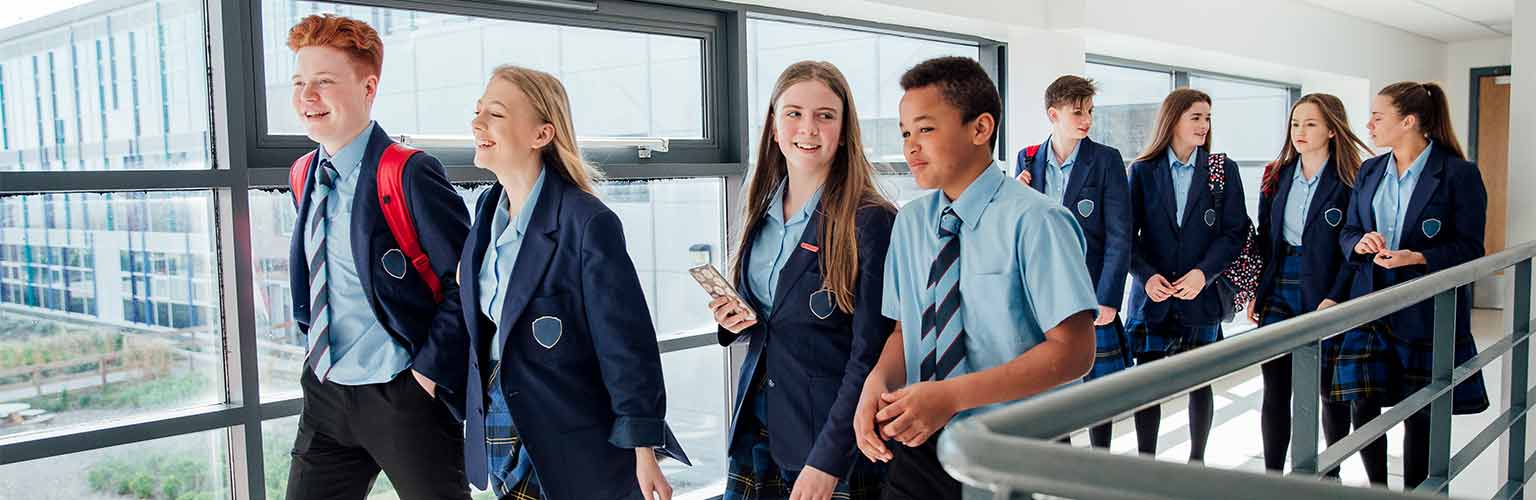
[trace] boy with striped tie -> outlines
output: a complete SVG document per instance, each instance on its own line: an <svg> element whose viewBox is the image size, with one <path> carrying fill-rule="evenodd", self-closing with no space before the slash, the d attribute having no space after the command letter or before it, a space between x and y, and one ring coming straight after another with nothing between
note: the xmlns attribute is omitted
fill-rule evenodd
<svg viewBox="0 0 1536 500"><path fill-rule="evenodd" d="M1086 270L1084 238L1071 213L1058 202L1011 179L993 158L1001 102L996 87L976 60L946 56L921 63L903 75L900 120L905 158L918 185L935 191L904 206L895 221L885 268L883 314L899 322L864 386L854 423L858 446L867 457L891 464L884 493L887 499L960 499L961 485L943 470L937 456L937 436L951 419L1039 393L1086 375L1094 360L1094 317L1098 305Z"/></svg>

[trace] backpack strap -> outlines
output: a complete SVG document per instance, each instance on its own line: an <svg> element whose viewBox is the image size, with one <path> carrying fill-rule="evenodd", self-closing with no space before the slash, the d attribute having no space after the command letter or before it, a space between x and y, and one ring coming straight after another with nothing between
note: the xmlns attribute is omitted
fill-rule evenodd
<svg viewBox="0 0 1536 500"><path fill-rule="evenodd" d="M405 168L410 158L420 150L394 142L382 153L377 172L377 192L380 208L387 225L404 255L415 269L432 293L434 301L440 303L444 298L440 279L433 270L429 258L422 250L404 193L403 178Z"/></svg>
<svg viewBox="0 0 1536 500"><path fill-rule="evenodd" d="M1225 163L1228 155L1222 153L1213 153L1208 156L1208 167L1209 173L1208 184L1213 196L1212 202L1220 220L1220 215L1223 211L1223 204L1225 184Z"/></svg>
<svg viewBox="0 0 1536 500"><path fill-rule="evenodd" d="M304 188L307 183L316 152L312 150L294 161L290 168L290 189L294 199L296 208L302 206L302 201L304 193Z"/></svg>

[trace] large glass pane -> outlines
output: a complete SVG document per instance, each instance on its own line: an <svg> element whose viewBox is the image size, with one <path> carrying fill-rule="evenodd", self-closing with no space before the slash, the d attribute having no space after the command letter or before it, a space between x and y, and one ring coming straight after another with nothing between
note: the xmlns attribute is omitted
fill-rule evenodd
<svg viewBox="0 0 1536 500"><path fill-rule="evenodd" d="M118 500L135 499L158 500L210 500L231 498L228 457L227 434L224 430L202 432L0 466L0 498L36 500ZM269 494L268 498L283 498Z"/></svg>
<svg viewBox="0 0 1536 500"><path fill-rule="evenodd" d="M17 433L223 401L222 339L217 275L210 263L214 261L210 192L128 192L118 193L47 194L0 197L0 355L0 420L21 423L0 426L0 435Z"/></svg>
<svg viewBox="0 0 1536 500"><path fill-rule="evenodd" d="M775 83L780 73L791 64L804 60L826 61L836 65L848 81L859 116L865 153L874 162L903 162L899 128L900 76L913 65L931 58L943 56L980 57L978 46L927 40L848 29L755 19L748 22L748 60L749 106L747 114L754 162L756 149Z"/></svg>
<svg viewBox="0 0 1536 500"><path fill-rule="evenodd" d="M195 0L165 0L154 2L89 1L72 0L59 2L7 2L0 15L0 170L200 169L209 167L209 108L203 2Z"/></svg>
<svg viewBox="0 0 1536 500"><path fill-rule="evenodd" d="M546 71L560 77L570 95L578 134L585 137L660 137L684 139L704 137L702 39L479 18L383 8L306 1L266 0L262 2L267 128L271 134L304 134L290 105L294 55L286 46L287 31L299 20L313 13L332 12L366 21L378 30L386 47L379 94L373 115L390 134L469 135L474 103L481 94L493 68L503 64L516 64Z"/></svg>
<svg viewBox="0 0 1536 500"><path fill-rule="evenodd" d="M663 354L662 360L667 390L667 420L693 463L691 468L674 461L663 461L662 467L679 498L702 499L722 494L727 476L726 435L729 423L729 403L726 399L726 383L730 378L726 371L726 352L714 345Z"/></svg>
<svg viewBox="0 0 1536 500"><path fill-rule="evenodd" d="M719 178L604 182L599 185L599 194L623 222L628 252L635 263L653 322L662 338L713 330L713 320L706 306L708 298L686 271L697 262L710 262L724 268L724 220L723 180ZM297 390L306 341L292 320L292 297L289 288L289 247L295 218L291 195L286 191L252 190L251 199L258 342L263 394ZM471 206L486 186L471 186L458 189L467 206Z"/></svg>
<svg viewBox="0 0 1536 500"><path fill-rule="evenodd" d="M1241 173L1248 210L1251 217L1256 217L1259 198L1263 164L1276 158L1288 137L1290 90L1284 87L1195 75L1190 76L1190 86L1208 92L1213 98L1213 149L1222 152L1243 163Z"/></svg>
<svg viewBox="0 0 1536 500"><path fill-rule="evenodd" d="M1095 141L1118 149L1126 161L1132 161L1151 140L1157 113L1162 101L1173 87L1172 73L1164 71L1153 71L1102 64L1087 63L1085 75L1094 80L1098 88L1094 101L1094 123L1089 136Z"/></svg>

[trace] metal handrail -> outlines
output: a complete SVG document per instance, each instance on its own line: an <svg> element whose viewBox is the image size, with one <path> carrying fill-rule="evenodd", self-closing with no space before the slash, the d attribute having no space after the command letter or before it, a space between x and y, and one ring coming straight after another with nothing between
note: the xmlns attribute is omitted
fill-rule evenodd
<svg viewBox="0 0 1536 500"><path fill-rule="evenodd" d="M1524 443L1526 402L1536 391L1506 390L1506 411L1453 460L1449 448L1452 387L1503 354L1515 387L1525 388L1531 316L1531 261L1536 255L1535 240L1310 314L1266 326L1230 339L1095 380L1054 391L952 424L940 439L939 455L948 472L968 484L967 498L1008 498L1011 491L1026 491L1081 498L1289 498L1313 496L1335 498L1401 498L1404 493L1377 488L1353 488L1304 477L1328 470L1425 406L1431 407L1431 475L1413 496L1444 492L1451 478L1506 429L1519 438L1508 440L1504 492L1515 495L1529 478ZM1293 355L1295 403L1292 477L1215 469L1058 445L1055 440L1070 433L1168 400L1252 366L1289 353ZM1435 301L1435 351L1432 383L1320 454L1316 450L1319 344L1322 340L1434 297ZM1509 337L1489 347L1461 367L1452 367L1456 289L1512 266L1516 267L1513 327Z"/></svg>

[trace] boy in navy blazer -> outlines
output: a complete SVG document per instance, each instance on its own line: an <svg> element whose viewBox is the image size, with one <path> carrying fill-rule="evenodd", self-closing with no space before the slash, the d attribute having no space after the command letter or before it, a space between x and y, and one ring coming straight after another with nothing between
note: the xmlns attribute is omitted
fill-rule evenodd
<svg viewBox="0 0 1536 500"><path fill-rule="evenodd" d="M1117 149L1096 143L1088 138L1096 89L1093 80L1066 74L1046 88L1045 103L1053 131L1045 143L1020 150L1015 174L1019 180L1064 205L1075 217L1087 241L1086 262L1099 304L1095 321L1096 353L1094 366L1083 380L1092 380L1128 368L1132 363L1128 340L1118 316L1124 297L1124 287L1131 257L1129 187L1121 154ZM1107 422L1090 428L1090 441L1094 447L1107 448L1110 443L1112 424Z"/></svg>
<svg viewBox="0 0 1536 500"><path fill-rule="evenodd" d="M289 31L288 46L298 54L291 101L310 138L320 143L303 182L292 242L290 268L295 320L309 338L302 383L304 406L294 447L287 491L287 499L363 499L381 470L386 473L402 498L469 498L463 471L461 430L445 402L463 400L466 340L454 272L468 228L468 214L437 159L420 152L409 159L402 173L403 194L423 249L444 292L440 302L405 256L385 223L379 204L377 171L380 157L393 141L370 117L382 63L382 44L376 32L362 21L331 15L307 17Z"/></svg>

